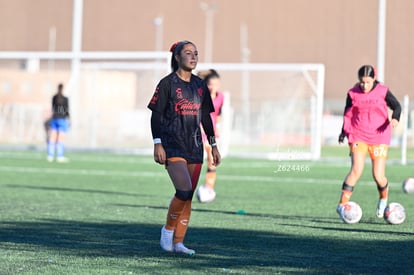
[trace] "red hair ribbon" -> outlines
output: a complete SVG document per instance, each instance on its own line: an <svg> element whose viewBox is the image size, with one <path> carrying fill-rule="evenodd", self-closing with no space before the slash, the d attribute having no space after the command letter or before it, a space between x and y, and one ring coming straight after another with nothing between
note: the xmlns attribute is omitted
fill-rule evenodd
<svg viewBox="0 0 414 275"><path fill-rule="evenodd" d="M170 50L171 53L172 51L172 54L178 45L179 43L180 45L180 41L177 42L175 42L175 43L171 45Z"/></svg>

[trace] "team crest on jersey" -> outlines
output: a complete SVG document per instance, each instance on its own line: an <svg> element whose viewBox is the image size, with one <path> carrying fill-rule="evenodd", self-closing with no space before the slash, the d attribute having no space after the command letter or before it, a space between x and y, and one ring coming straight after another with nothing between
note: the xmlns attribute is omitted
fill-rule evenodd
<svg viewBox="0 0 414 275"><path fill-rule="evenodd" d="M199 95L202 96L203 94L203 89L202 88L198 88L198 90L197 90Z"/></svg>
<svg viewBox="0 0 414 275"><path fill-rule="evenodd" d="M183 97L182 93L182 89L181 88L177 88L176 91L177 98L182 99Z"/></svg>

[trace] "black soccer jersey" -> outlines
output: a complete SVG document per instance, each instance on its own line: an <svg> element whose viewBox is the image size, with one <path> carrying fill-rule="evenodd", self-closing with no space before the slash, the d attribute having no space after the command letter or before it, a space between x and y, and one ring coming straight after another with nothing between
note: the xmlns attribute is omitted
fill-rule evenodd
<svg viewBox="0 0 414 275"><path fill-rule="evenodd" d="M203 163L203 148L200 125L201 119L203 112L212 113L214 109L210 94L205 82L195 75L191 75L190 83L179 78L177 74L173 72L161 80L157 86L154 94L148 106L154 112L158 112L162 115L161 124L161 138L163 146L166 152L167 158L176 157L181 157L185 159L190 163Z"/></svg>
<svg viewBox="0 0 414 275"><path fill-rule="evenodd" d="M53 115L52 113L52 118L56 119L63 118L68 118L69 116L69 101L67 97L62 95L54 95L52 99L52 109Z"/></svg>

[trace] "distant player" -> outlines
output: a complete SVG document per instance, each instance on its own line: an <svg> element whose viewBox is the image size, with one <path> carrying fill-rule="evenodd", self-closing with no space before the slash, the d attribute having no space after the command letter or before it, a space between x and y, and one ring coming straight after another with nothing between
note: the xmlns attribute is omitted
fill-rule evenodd
<svg viewBox="0 0 414 275"><path fill-rule="evenodd" d="M170 50L172 54L171 61L172 72L160 81L148 106L152 112L151 121L151 128L154 144L154 161L165 166L175 189L175 194L170 202L165 225L161 229L160 245L163 250L171 252L193 255L195 251L184 246L184 240L190 219L192 200L199 178L203 160L203 147L201 133L201 124L207 134L212 150L214 164L219 165L221 158L215 140L214 130L210 114L214 109L210 94L204 81L192 73L198 62L198 51L195 45L189 41L181 41L172 45Z"/></svg>
<svg viewBox="0 0 414 275"><path fill-rule="evenodd" d="M68 160L65 156L65 150L64 146L65 136L68 130L69 126L69 101L67 97L63 95L63 84L59 83L57 93L53 96L52 101L52 117L49 124L48 152L47 161L52 162L56 155L56 162L67 162Z"/></svg>
<svg viewBox="0 0 414 275"><path fill-rule="evenodd" d="M344 113L344 121L341 134L339 136L339 143L343 142L346 136L350 147L351 164L351 168L342 185L342 192L337 210L339 214L342 206L342 205L350 200L354 187L359 179L363 172L365 162L366 154L369 153L372 163L372 174L377 186L379 194L379 199L376 212L377 217L382 218L387 204L389 187L385 172L386 161L388 154L388 148L391 138L391 127L396 128L399 122L401 111L401 107L399 102L386 86L377 81L375 71L373 67L369 65L364 65L359 69L358 74L359 83L348 91ZM391 120L389 119L388 108L393 110Z"/></svg>
<svg viewBox="0 0 414 275"><path fill-rule="evenodd" d="M224 102L224 94L219 91L220 87L220 75L213 69L211 69L206 72L200 73L199 76L204 79L207 85L210 92L211 97L213 101L214 108L214 112L210 114L212 119L213 125L215 132L216 138L220 138L220 124L223 104ZM203 141L204 147L207 157L207 170L205 182L204 187L214 190L215 186L216 178L216 166L213 165L212 149L204 132L203 133Z"/></svg>

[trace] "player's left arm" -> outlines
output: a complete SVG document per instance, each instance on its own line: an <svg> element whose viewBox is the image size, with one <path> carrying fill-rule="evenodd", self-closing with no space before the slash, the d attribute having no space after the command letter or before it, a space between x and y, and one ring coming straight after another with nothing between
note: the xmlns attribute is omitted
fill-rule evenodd
<svg viewBox="0 0 414 275"><path fill-rule="evenodd" d="M69 110L69 100L66 96L64 103L65 116L69 129L71 126L71 122Z"/></svg>
<svg viewBox="0 0 414 275"><path fill-rule="evenodd" d="M393 128L397 127L400 119L401 113L401 106L399 102L393 94L388 90L385 98L387 105L393 112L392 113L391 121L391 125Z"/></svg>
<svg viewBox="0 0 414 275"><path fill-rule="evenodd" d="M209 113L207 112L202 112L201 123L207 137L208 141L212 148L213 163L215 166L219 165L221 161L221 157L217 147L213 125L211 117Z"/></svg>
<svg viewBox="0 0 414 275"><path fill-rule="evenodd" d="M218 138L220 137L222 117L224 103L225 99L224 94L223 94L220 92L217 93L216 100L218 96L220 101L220 102L218 111L217 109L216 111L217 113L216 117L215 130L216 137Z"/></svg>
<svg viewBox="0 0 414 275"><path fill-rule="evenodd" d="M222 116L222 112L223 104L221 104L219 110L219 111L216 117L215 130L215 134L217 138L219 138L221 133L220 134L221 126Z"/></svg>
<svg viewBox="0 0 414 275"><path fill-rule="evenodd" d="M205 93L206 95L202 103L201 110L201 123L208 140L208 141L212 148L212 153L214 165L219 165L221 161L221 157L217 147L214 128L210 113L214 111L214 106L213 104L209 93ZM204 91L208 91L208 89L206 90Z"/></svg>

